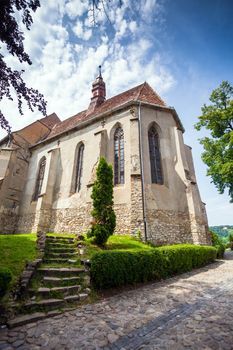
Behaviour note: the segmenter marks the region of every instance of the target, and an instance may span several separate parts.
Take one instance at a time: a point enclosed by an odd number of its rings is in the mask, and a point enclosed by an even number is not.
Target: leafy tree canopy
[[[203,127],[210,131],[211,137],[203,137],[200,141],[204,148],[204,151],[202,155],[202,159],[207,166],[207,175],[211,177],[213,182],[221,194],[227,189],[230,197],[230,201],[233,202],[233,88],[228,81],[223,81],[218,88],[213,91],[210,97],[211,105],[204,105],[202,108],[202,114],[199,118],[199,122],[194,126],[198,131]]]
[[[21,63],[25,62],[30,65],[32,63],[27,53],[25,52],[23,42],[24,38],[23,33],[20,29],[16,18],[21,18],[22,22],[29,31],[32,21],[31,11],[35,12],[40,5],[39,0],[0,0],[0,41],[5,44],[7,51],[14,56],[16,56]],[[13,100],[12,93],[12,89],[15,92],[18,103],[18,107],[20,114],[23,114],[22,109],[23,99],[26,102],[30,110],[33,111],[33,108],[37,108],[44,116],[46,113],[46,103],[44,100],[43,95],[36,90],[32,88],[27,87],[22,77],[23,70],[20,71],[14,70],[5,63],[3,54],[0,51],[0,102],[5,97],[10,100]],[[0,110],[0,126],[8,132],[10,132],[11,128],[6,118]]]

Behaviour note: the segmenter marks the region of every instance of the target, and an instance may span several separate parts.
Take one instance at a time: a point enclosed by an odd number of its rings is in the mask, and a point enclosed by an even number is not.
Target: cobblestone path
[[[219,261],[204,268],[169,279],[165,281],[144,286],[135,290],[124,292],[95,304],[83,306],[77,309],[58,316],[20,327],[0,330],[0,350],[27,350],[46,349],[51,350],[70,349],[79,350],[104,349],[108,350],[145,349],[172,349],[229,350],[233,350],[233,253],[228,252],[224,261]]]

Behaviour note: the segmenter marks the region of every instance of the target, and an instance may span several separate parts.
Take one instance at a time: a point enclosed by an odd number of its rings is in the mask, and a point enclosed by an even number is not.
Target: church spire
[[[99,67],[99,74],[95,80],[92,85],[92,95],[91,102],[89,106],[89,110],[93,110],[104,102],[106,97],[106,92],[105,83],[103,80],[101,72],[101,64]]]

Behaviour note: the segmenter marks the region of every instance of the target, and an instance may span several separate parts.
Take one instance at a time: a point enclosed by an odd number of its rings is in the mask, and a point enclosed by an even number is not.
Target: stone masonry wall
[[[16,232],[19,233],[25,233],[36,232],[38,227],[38,224],[40,216],[40,211],[36,211],[35,213],[32,213],[24,215],[19,216]]]
[[[141,179],[141,175],[136,175],[132,176],[131,174],[131,219],[130,230],[132,234],[135,234],[139,230],[141,233],[142,238],[144,238],[144,232],[143,211],[143,205],[142,190]]]
[[[131,232],[131,218],[130,214],[131,210],[130,205],[123,204],[119,204],[114,206],[114,210],[116,215],[116,223],[115,234],[130,234]]]
[[[10,210],[4,209],[0,214],[0,233],[3,234],[11,234],[15,233],[17,225],[18,217],[18,215],[12,211]]]
[[[19,217],[18,223],[17,227],[16,232],[34,232],[38,231],[64,233],[64,232],[71,233],[75,233],[80,234],[86,232],[90,227],[92,218],[91,215],[91,210],[92,206],[89,202],[88,204],[82,207],[76,208],[57,209],[49,210],[43,210],[39,211]],[[116,214],[117,219],[115,233],[118,234],[130,234],[130,227],[131,221],[130,210],[130,206],[122,204],[118,205],[115,205],[114,209]]]
[[[170,210],[147,210],[146,216],[148,227],[148,233],[147,231],[148,240],[158,245],[180,243],[193,243],[192,233],[191,235],[190,219],[188,213],[181,212],[177,212]]]
[[[51,219],[49,230],[51,232],[63,233],[64,232],[75,233],[80,234],[87,231],[90,226],[91,220],[91,205],[89,204],[84,205],[84,206],[76,208],[54,209],[52,210]]]
[[[191,230],[194,244],[208,245],[212,245],[211,236],[208,230],[208,227],[206,227],[206,222],[207,222],[204,216],[202,217],[204,218],[199,218],[191,214],[190,213]]]

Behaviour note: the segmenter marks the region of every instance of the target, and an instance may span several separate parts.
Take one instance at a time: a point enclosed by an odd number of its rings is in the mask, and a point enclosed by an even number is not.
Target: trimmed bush
[[[7,290],[12,279],[12,275],[10,271],[11,270],[9,270],[5,268],[0,268],[0,297],[3,297],[5,294]]]
[[[156,248],[149,250],[140,249],[133,251],[102,251],[95,254],[92,259],[91,264],[91,279],[94,287],[98,289],[102,289],[149,281],[156,280],[187,271],[189,271],[193,268],[201,267],[208,263],[213,262],[216,257],[216,249],[213,247],[205,246],[183,245],[174,245]]]
[[[217,257],[218,259],[222,259],[224,255],[225,249],[226,247],[222,240],[215,232],[211,231],[210,230],[212,242],[213,246],[217,249]]]
[[[191,270],[194,268],[198,268],[204,266],[209,263],[215,260],[217,252],[214,247],[207,246],[189,245],[183,244],[185,245],[179,244],[181,245],[162,246],[164,247],[155,248],[162,253],[165,258],[166,263],[165,267],[166,275],[169,276],[180,273],[186,272]]]
[[[112,235],[114,231],[116,223],[116,218],[113,207],[113,175],[112,166],[107,163],[105,159],[101,156],[96,172],[96,180],[93,186],[91,197],[93,200],[93,209],[91,213],[94,219],[94,221],[91,228],[88,232],[88,237],[95,237],[95,243],[100,246],[105,245],[110,235]]]
[[[232,251],[233,249],[233,233],[231,232],[228,237],[229,242],[229,246]]]

